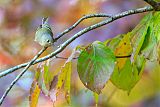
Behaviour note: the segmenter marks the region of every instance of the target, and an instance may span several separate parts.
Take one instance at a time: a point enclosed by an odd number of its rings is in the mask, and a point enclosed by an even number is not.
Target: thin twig
[[[33,64],[35,64],[41,62],[42,62],[53,57],[64,50],[66,47],[67,46],[73,41],[82,35],[90,31],[105,25],[110,23],[123,17],[128,16],[134,14],[142,13],[144,12],[153,11],[153,8],[150,6],[146,6],[146,7],[135,9],[130,10],[117,14],[113,16],[111,17],[113,18],[107,18],[109,19],[105,20],[93,25],[86,28],[85,28],[77,33],[66,41],[56,50],[50,54],[46,56],[36,60]],[[0,73],[0,78],[13,72],[16,70],[20,69],[24,67],[28,64],[28,63],[29,62],[25,63],[15,66],[4,71]]]
[[[47,48],[48,47],[44,47],[43,49],[39,51],[37,55],[31,60],[23,70],[12,82],[9,87],[8,87],[3,95],[0,100],[0,104],[1,106],[5,98],[8,94],[11,89],[14,85],[23,75],[33,63]]]
[[[116,58],[128,58],[132,56],[130,55],[126,55],[128,56],[116,56]]]
[[[83,20],[91,18],[100,17],[105,17],[112,18],[112,16],[107,14],[101,13],[97,14],[93,14],[85,15],[82,17],[75,23],[70,27],[62,32],[62,34],[61,32],[57,38],[55,38],[55,42],[56,41],[62,37],[64,35],[72,30],[82,22]]]
[[[126,55],[128,56],[114,56],[117,58],[128,58],[132,56],[130,55]],[[64,59],[65,60],[69,58],[67,57],[55,56],[55,58]],[[72,59],[78,59],[78,57],[74,58]]]
[[[55,58],[63,59],[67,60],[69,58],[67,57],[55,56]],[[78,57],[74,58],[71,59],[78,59]]]

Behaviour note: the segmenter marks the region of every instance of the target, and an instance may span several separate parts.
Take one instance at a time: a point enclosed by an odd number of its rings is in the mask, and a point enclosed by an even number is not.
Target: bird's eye
[[[49,43],[49,40],[46,41]]]

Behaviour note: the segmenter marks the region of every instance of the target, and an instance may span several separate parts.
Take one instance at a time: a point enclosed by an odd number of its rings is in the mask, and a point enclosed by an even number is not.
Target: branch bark
[[[78,20],[77,22],[67,29],[65,30],[61,33],[59,35],[56,39],[55,37],[55,41],[57,41],[59,39],[64,35],[72,30],[82,22],[83,20],[91,18],[100,17],[106,17],[111,18],[112,16],[107,14],[101,13],[97,14],[93,14],[85,15]]]
[[[98,23],[91,26],[85,28],[77,33],[62,44],[59,47],[59,48],[50,54],[44,57],[38,59],[32,64],[38,64],[36,63],[42,62],[55,56],[59,53],[63,51],[70,43],[82,35],[90,31],[105,25],[110,23],[123,17],[128,16],[134,14],[142,13],[144,12],[153,11],[153,7],[149,6],[146,6],[146,7],[135,9],[129,10],[112,16],[112,17]],[[9,74],[15,71],[16,70],[23,68],[23,67],[28,66],[26,65],[30,62],[26,62],[28,63],[25,63],[15,66],[4,71],[0,73],[0,78]],[[62,37],[62,36],[72,30],[69,29],[67,30],[66,30],[60,34],[61,36],[58,38]],[[75,25],[77,26],[78,24],[82,21],[78,22],[78,21],[75,23],[79,23],[77,24],[74,24],[72,27],[69,27],[73,29],[74,27],[75,29]]]

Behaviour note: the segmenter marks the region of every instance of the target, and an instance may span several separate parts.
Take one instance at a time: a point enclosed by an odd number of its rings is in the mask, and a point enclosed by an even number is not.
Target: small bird
[[[49,24],[48,23],[48,16],[47,18],[43,18],[42,20],[42,24],[38,27],[36,32],[35,35],[35,41],[39,43],[40,45],[44,47],[48,47],[52,45],[53,45],[53,44],[55,41],[53,37],[53,35],[52,30]]]

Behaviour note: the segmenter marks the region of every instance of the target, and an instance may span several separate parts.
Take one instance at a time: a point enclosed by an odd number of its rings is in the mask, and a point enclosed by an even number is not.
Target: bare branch
[[[5,98],[8,94],[11,89],[15,84],[23,75],[34,62],[47,48],[46,46],[45,48],[44,48],[38,52],[38,53],[27,65],[23,70],[12,82],[9,87],[8,87],[3,95],[0,100],[0,104],[1,106]]]
[[[78,20],[77,22],[67,29],[65,30],[61,33],[59,35],[56,39],[55,37],[55,41],[56,41],[64,35],[72,30],[82,22],[83,20],[91,18],[100,17],[106,17],[111,18],[112,16],[107,14],[101,13],[97,14],[93,14],[85,15]]]
[[[51,58],[64,50],[66,47],[67,46],[73,41],[82,35],[90,31],[105,25],[110,23],[123,17],[128,16],[134,14],[142,13],[144,12],[153,11],[153,8],[151,6],[147,6],[147,7],[140,8],[126,11],[115,15],[113,16],[112,17],[93,25],[86,28],[85,28],[77,33],[62,44],[61,44],[59,48],[50,54],[46,56],[36,60],[33,64],[34,64],[45,61],[46,60]],[[24,67],[28,64],[28,63],[29,62],[25,63],[15,66],[0,73],[0,78],[13,72],[16,70],[20,69]]]
[[[160,2],[157,2],[153,0],[143,0],[146,2],[151,5],[154,9],[154,10],[159,11],[160,9]]]

